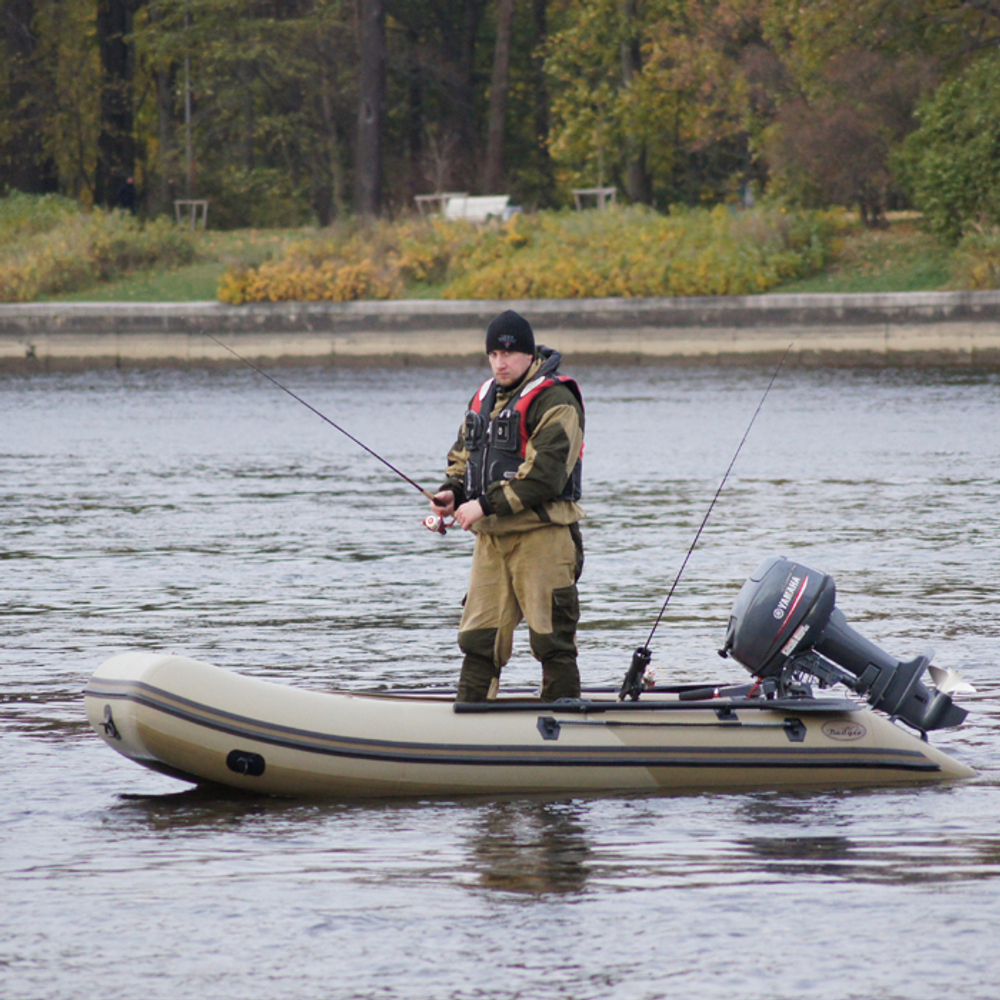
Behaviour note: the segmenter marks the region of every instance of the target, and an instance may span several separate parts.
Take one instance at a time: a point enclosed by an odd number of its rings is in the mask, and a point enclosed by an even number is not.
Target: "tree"
[[[58,181],[54,163],[44,148],[44,111],[42,97],[46,91],[44,72],[39,64],[35,0],[7,0],[1,23],[6,81],[6,128],[0,131],[0,192],[5,184],[26,193],[42,193],[56,190]]]
[[[150,0],[137,22],[137,72],[143,99],[137,106],[136,128],[139,153],[148,150],[150,178],[156,177],[160,205],[167,208],[174,188],[178,193],[186,189],[186,105],[190,99],[190,134],[197,196],[211,200],[210,218],[219,226],[302,224],[312,218],[324,225],[349,207],[351,200],[353,137],[357,127],[357,40],[353,0]]]
[[[360,57],[358,119],[355,152],[355,209],[361,215],[377,215],[382,204],[382,146],[385,117],[386,91],[386,18],[384,0],[361,0],[359,40]]]
[[[1000,54],[992,52],[981,56],[956,78],[943,84],[918,110],[920,128],[907,139],[902,155],[903,167],[914,202],[934,231],[953,241],[958,239],[969,222],[1000,225]]]
[[[623,0],[622,7],[623,35],[619,43],[622,85],[625,91],[636,88],[638,80],[642,72],[642,36],[636,0]],[[626,190],[633,203],[652,204],[652,184],[647,167],[646,144],[640,130],[633,127],[625,130],[625,180]]]
[[[551,152],[564,185],[581,187],[602,186],[612,182],[620,185],[625,162],[622,153],[627,125],[622,103],[621,10],[616,0],[584,0],[578,5],[564,4],[558,12],[558,25],[547,38],[545,64],[551,98]]]
[[[881,226],[895,184],[891,163],[892,154],[914,125],[913,111],[922,92],[929,87],[932,69],[925,61],[910,58],[888,59],[871,52],[849,51],[831,58],[824,72],[822,88],[813,97],[802,93],[785,100],[776,114],[775,123],[765,134],[764,151],[778,188],[805,203],[857,205],[862,221],[869,226]]]
[[[506,191],[525,207],[567,204],[571,187],[614,184],[633,201],[660,206],[734,201],[751,183],[810,202],[856,202],[869,220],[878,220],[898,186],[899,145],[915,126],[914,99],[1000,47],[1000,0],[490,0],[6,0],[0,22],[0,184],[68,193],[87,203],[113,204],[122,180],[134,171],[150,211],[164,211],[187,186],[187,139],[196,195],[210,199],[213,225],[325,224],[348,211],[370,214],[409,208],[415,193],[434,189]],[[928,205],[923,165],[909,188]]]
[[[584,187],[612,182],[625,189],[632,199],[664,205],[679,201],[696,202],[726,198],[734,184],[733,177],[745,173],[747,104],[746,87],[740,70],[739,55],[754,37],[756,5],[749,0],[584,0],[565,9],[560,28],[549,40],[547,66],[553,97],[553,153],[566,180]]]
[[[502,184],[505,125],[509,84],[512,24],[514,11],[514,0],[497,0],[497,28],[492,73],[485,162],[482,186],[485,193],[499,193]]]
[[[555,181],[550,150],[550,97],[545,70],[544,51],[548,33],[548,0],[533,0],[533,29],[530,71],[530,91],[532,103],[530,118],[533,124],[531,143],[537,163],[536,200],[545,205],[553,203],[555,192]]]
[[[98,138],[98,158],[94,192],[95,202],[113,206],[117,203],[117,192],[127,178],[134,174],[136,146],[133,113],[133,82],[135,66],[135,55],[131,37],[135,10],[142,0],[97,0],[96,9],[97,38],[102,71],[100,107],[100,132]]]
[[[389,143],[388,171],[406,179],[408,196],[419,191],[451,189],[474,190],[483,183],[486,163],[480,127],[488,100],[484,84],[491,76],[489,65],[483,66],[487,53],[495,50],[482,35],[489,0],[387,0],[390,15],[389,34],[390,53],[387,133],[399,141]],[[397,149],[406,153],[402,171],[393,163]]]

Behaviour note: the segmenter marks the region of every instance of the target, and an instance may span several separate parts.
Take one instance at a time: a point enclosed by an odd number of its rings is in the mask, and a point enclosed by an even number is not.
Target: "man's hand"
[[[482,519],[485,515],[483,509],[478,500],[471,500],[461,505],[454,513],[455,521],[466,531],[470,530],[475,523]]]
[[[453,490],[442,490],[434,496],[433,500],[429,504],[432,513],[446,519],[455,513],[455,496]]]

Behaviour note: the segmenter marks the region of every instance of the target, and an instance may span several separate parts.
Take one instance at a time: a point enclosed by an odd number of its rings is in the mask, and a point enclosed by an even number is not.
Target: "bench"
[[[485,221],[492,215],[506,220],[519,209],[509,206],[510,195],[499,195],[495,196],[457,196],[448,198],[444,205],[444,217],[454,220],[463,219],[479,222]]]
[[[425,215],[425,209],[429,209],[436,214],[443,213],[444,207],[450,199],[457,198],[468,198],[467,192],[442,192],[428,195],[416,195],[414,198],[420,215]]]

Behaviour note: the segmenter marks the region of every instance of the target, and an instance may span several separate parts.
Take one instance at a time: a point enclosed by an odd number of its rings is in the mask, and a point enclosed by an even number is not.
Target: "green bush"
[[[957,241],[969,222],[979,222],[992,225],[1000,223],[1000,55],[991,53],[979,58],[958,77],[942,85],[917,111],[921,125],[904,143],[897,165],[915,206],[921,211],[931,230],[953,243]]]
[[[38,196],[12,191],[6,197],[0,198],[0,253],[14,241],[47,232],[80,213],[80,206],[71,199],[55,194]]]
[[[262,228],[278,228],[299,226],[308,223],[310,214],[307,192],[293,185],[286,172],[274,169],[258,168],[252,170],[236,167],[229,167],[201,178],[201,196],[209,201],[209,223],[213,228],[228,229],[249,227]]]
[[[26,301],[81,289],[134,271],[155,267],[169,268],[189,263],[195,258],[195,247],[189,235],[166,218],[145,223],[126,213],[97,211],[85,212],[72,202],[52,195],[38,197],[15,194],[0,200],[0,301],[11,302]]]
[[[1000,289],[1000,227],[994,226],[988,230],[975,225],[962,238],[956,250],[954,261],[954,284],[961,288],[975,290]]]

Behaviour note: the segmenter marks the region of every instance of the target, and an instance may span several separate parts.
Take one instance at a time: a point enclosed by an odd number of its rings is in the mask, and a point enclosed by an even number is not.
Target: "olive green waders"
[[[511,656],[514,629],[522,619],[528,623],[531,652],[542,664],[541,700],[550,701],[581,696],[575,636],[579,615],[576,581],[582,568],[583,553],[579,530],[576,525],[543,525],[535,529],[500,535],[477,534],[468,592],[457,642],[465,655],[458,686],[457,701],[483,701],[496,695],[501,670]]]

